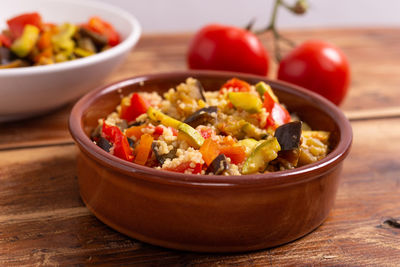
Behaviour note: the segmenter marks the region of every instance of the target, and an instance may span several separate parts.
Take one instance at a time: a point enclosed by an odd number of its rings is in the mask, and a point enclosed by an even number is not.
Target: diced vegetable
[[[147,111],[147,114],[151,120],[158,122],[168,127],[172,127],[176,129],[178,129],[179,125],[183,123],[171,117],[164,114],[160,111],[150,106]]]
[[[146,127],[146,125],[138,125],[140,126],[135,126],[129,127],[129,128],[125,130],[125,135],[130,138],[134,137],[137,140],[139,140],[143,134],[143,133],[142,129]]]
[[[262,103],[259,97],[251,93],[247,92],[228,92],[228,97],[231,102],[236,108],[244,110],[250,113],[259,113],[262,107]]]
[[[3,46],[9,48],[11,47],[12,41],[9,37],[4,34],[0,34],[0,47]]]
[[[277,103],[275,103],[270,115],[275,123],[276,124],[279,126],[280,125],[290,122],[291,118],[290,115],[286,109],[281,104]]]
[[[40,50],[44,50],[52,47],[52,40],[51,42],[52,33],[50,31],[46,31],[42,33],[38,41],[37,46],[39,49]]]
[[[34,12],[35,13],[25,13],[7,20],[7,23],[12,34],[14,38],[19,38],[23,33],[26,25],[30,25],[34,26],[40,30],[41,28],[42,30],[42,19],[40,15],[38,13]]]
[[[245,154],[247,158],[258,144],[258,141],[254,139],[250,138],[246,138],[246,139],[239,140],[237,143],[237,145],[243,146],[245,149]]]
[[[27,24],[29,25],[26,25],[21,36],[16,40],[14,42],[11,47],[11,51],[20,57],[25,57],[31,52],[37,41],[39,36],[39,30],[37,27]]]
[[[279,101],[277,97],[273,92],[270,86],[268,85],[264,82],[258,82],[255,87],[257,92],[259,93],[260,97],[264,99],[265,93],[268,93],[270,97],[271,97],[273,101],[279,103]]]
[[[202,146],[204,142],[204,138],[202,137],[200,133],[186,123],[180,123],[180,125],[178,127],[179,132],[178,133],[178,138],[181,139],[185,140],[189,145],[197,149],[201,147]]]
[[[251,154],[244,163],[242,171],[243,174],[250,174],[264,171],[268,163],[273,160],[277,157],[280,150],[280,146],[276,138],[272,138],[272,139],[260,141]]]
[[[120,118],[127,120],[128,122],[134,120],[139,116],[146,113],[150,106],[148,102],[142,97],[137,93],[133,93],[129,101],[125,98],[121,101],[121,107]]]
[[[51,40],[55,51],[60,53],[64,52],[67,57],[68,57],[68,55],[72,54],[75,47],[75,43],[72,39],[77,30],[77,26],[74,25],[69,23],[64,23],[64,24],[58,27],[58,33],[54,35],[52,35]]]
[[[84,38],[89,38],[94,44],[102,47],[107,45],[108,44],[108,40],[107,37],[92,31],[84,26],[82,27],[80,27],[79,32]]]
[[[135,153],[136,151],[136,156],[134,160],[134,162],[141,165],[145,165],[150,154],[153,140],[153,137],[149,134],[145,134],[141,136],[138,146],[136,148]]]
[[[112,147],[112,144],[106,139],[102,137],[99,137],[97,141],[96,142],[97,145],[101,148],[107,152],[110,152],[110,148]]]
[[[222,154],[220,154],[213,160],[209,166],[206,171],[207,174],[212,173],[215,175],[219,175],[223,174],[224,171],[228,169],[229,165],[227,161],[226,156]]]
[[[246,155],[245,151],[245,147],[240,145],[237,145],[233,146],[224,146],[220,147],[220,153],[225,155],[226,157],[230,158],[232,163],[234,164],[238,164],[242,163],[245,159]]]
[[[277,128],[274,135],[277,139],[280,145],[282,151],[292,150],[298,148],[300,144],[301,133],[302,123],[299,121],[293,121],[295,122],[290,122],[282,125]]]
[[[200,148],[199,150],[201,153],[206,164],[209,166],[211,163],[219,154],[220,153],[219,146],[216,142],[211,139],[206,139],[203,144]]]
[[[232,79],[226,82],[221,88],[222,89],[224,88],[233,90],[231,91],[233,92],[246,92],[250,91],[250,84],[242,80],[236,78],[232,78]]]
[[[88,24],[88,28],[93,31],[107,37],[108,43],[110,46],[114,46],[120,43],[120,39],[119,35],[116,31],[112,25],[107,22],[104,21],[100,18],[96,16],[90,18]]]
[[[290,122],[291,118],[290,115],[286,109],[280,104],[276,101],[274,99],[275,95],[271,95],[268,91],[264,93],[264,100],[263,105],[267,112],[269,112],[269,117],[268,115],[266,126],[269,127],[276,128],[280,125]]]
[[[195,97],[195,99],[204,101],[205,103],[206,101],[205,94],[205,90],[203,86],[202,85],[199,80],[196,80],[197,89],[199,90],[195,91],[197,93],[197,97]]]
[[[171,159],[175,157],[177,150],[175,149],[170,150],[167,154],[160,154],[157,147],[157,141],[153,141],[152,146],[152,150],[155,155],[156,159],[160,164],[162,166],[164,163],[166,159]]]
[[[132,154],[132,151],[129,145],[128,141],[126,137],[121,131],[118,127],[109,125],[103,122],[102,133],[107,140],[113,144],[113,151],[114,155],[120,158],[128,161],[132,161],[134,158]]]
[[[176,172],[183,173],[188,170],[192,170],[192,173],[195,174],[201,173],[202,169],[202,164],[198,163],[196,163],[194,168],[190,166],[195,163],[189,162],[184,162],[174,168],[166,168],[165,170]]]
[[[199,125],[207,125],[208,123],[212,124],[215,122],[215,118],[210,114],[215,113],[217,113],[218,109],[214,106],[210,106],[212,107],[203,108],[195,112],[185,119],[184,122],[185,123],[195,128]]]
[[[258,139],[261,139],[260,132],[259,134],[259,129],[257,127],[250,123],[246,122],[246,124],[245,122],[242,128],[243,133],[244,132],[246,136]]]

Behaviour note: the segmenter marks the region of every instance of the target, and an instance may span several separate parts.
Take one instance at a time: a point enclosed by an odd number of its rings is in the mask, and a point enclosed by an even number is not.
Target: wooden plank
[[[397,86],[400,82],[399,69],[400,53],[397,45],[400,41],[400,29],[312,29],[306,30],[286,31],[285,35],[299,43],[307,39],[321,39],[332,42],[338,46],[348,55],[352,69],[352,82],[349,94],[342,106],[343,110],[352,112],[362,110],[374,110],[383,108],[400,106],[400,91]],[[137,46],[132,52],[121,67],[114,72],[104,83],[105,84],[132,76],[148,73],[167,71],[186,70],[185,55],[192,34],[177,34],[175,35],[146,35],[142,37]],[[0,149],[6,149],[29,146],[63,143],[71,142],[71,138],[67,130],[67,120],[72,104],[47,115],[18,122],[6,123],[0,123]],[[266,35],[260,38],[272,52],[271,36]],[[270,78],[275,78],[276,64],[271,62]],[[396,109],[396,116],[400,114]]]
[[[335,265],[358,266],[395,266],[400,260],[400,230],[383,223],[388,216],[400,219],[398,204],[400,200],[400,159],[397,155],[400,144],[400,118],[371,121],[357,121],[352,123],[354,131],[354,141],[352,150],[345,164],[335,206],[326,222],[312,233],[296,241],[276,248],[248,253],[228,254],[201,254],[176,251],[152,246],[126,237],[109,228],[96,219],[84,206],[79,197],[75,165],[76,146],[69,145],[0,151],[0,265],[50,265],[101,264],[163,265],[208,265],[213,266],[228,265],[249,266],[320,265],[331,266]]]

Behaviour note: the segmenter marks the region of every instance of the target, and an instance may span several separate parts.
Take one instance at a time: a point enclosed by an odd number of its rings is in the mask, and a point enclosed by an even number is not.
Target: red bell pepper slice
[[[142,97],[137,93],[134,93],[131,98],[130,100],[130,104],[129,106],[125,105],[122,103],[121,107],[121,111],[120,118],[127,120],[128,122],[134,120],[139,116],[147,112],[147,111],[150,106],[148,102]]]
[[[246,158],[245,149],[243,146],[224,146],[220,147],[220,154],[224,154],[226,157],[230,158],[232,163],[234,164],[238,164],[242,163],[245,159]]]
[[[174,168],[166,168],[166,170],[175,172],[184,173],[186,170],[191,169],[192,169],[192,173],[195,174],[201,173],[202,169],[202,164],[198,163],[196,163],[194,168],[193,168],[190,166],[191,162],[184,162]]]
[[[291,118],[289,113],[281,104],[277,103],[275,103],[271,114],[272,118],[278,126],[286,123],[290,122]]]
[[[90,18],[88,24],[88,28],[93,31],[102,35],[106,36],[108,40],[108,44],[111,46],[114,46],[120,43],[120,37],[119,35],[112,25],[107,22],[96,16]]]
[[[269,111],[269,117],[268,115],[267,120],[266,127],[271,127],[275,128],[279,126],[280,125],[290,122],[291,118],[289,112],[280,104],[274,101],[267,91],[264,94],[264,101],[263,105],[265,108],[268,113]]]
[[[42,25],[43,25],[41,16],[36,12],[32,13],[25,13],[7,20],[7,23],[9,27],[9,29],[15,39],[21,36],[23,32],[25,25],[29,24],[35,26],[40,29],[42,29]]]
[[[236,78],[232,78],[232,79],[227,81],[221,88],[232,88],[232,91],[235,92],[246,92],[250,91],[250,84],[242,80]],[[222,92],[221,89],[220,92]]]
[[[2,45],[8,48],[10,48],[12,44],[12,43],[11,39],[7,36],[3,34],[0,34],[0,46],[2,46]]]
[[[132,149],[130,148],[129,143],[126,137],[118,127],[114,126],[108,125],[105,123],[103,123],[102,132],[104,136],[109,142],[113,143],[114,153],[114,155],[120,158],[129,161],[133,161],[134,157],[132,153]]]

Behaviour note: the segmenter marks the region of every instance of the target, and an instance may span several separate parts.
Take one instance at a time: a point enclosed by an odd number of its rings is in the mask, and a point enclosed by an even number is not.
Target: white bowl
[[[74,100],[100,85],[103,79],[119,65],[137,42],[141,33],[140,25],[135,17],[121,9],[99,2],[84,0],[13,0],[2,4],[0,11],[0,29],[6,29],[6,19],[27,12],[39,12],[45,22],[61,23],[65,22],[82,23],[88,21],[89,17],[96,15],[111,23],[120,34],[122,42],[109,50],[84,58],[52,65],[7,69],[0,69],[0,122],[26,118],[47,112]]]

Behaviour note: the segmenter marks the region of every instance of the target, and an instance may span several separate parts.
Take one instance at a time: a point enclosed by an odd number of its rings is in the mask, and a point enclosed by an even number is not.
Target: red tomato
[[[350,68],[346,56],[336,47],[328,43],[320,41],[308,41],[293,49],[280,63],[278,73],[278,79],[298,85],[315,92],[325,97],[337,105],[341,103],[346,94],[350,80]]]
[[[190,69],[203,69],[222,70],[256,74],[265,76],[268,72],[269,58],[268,54],[261,42],[254,34],[246,30],[237,27],[213,24],[204,27],[195,35],[190,44],[187,56],[187,62]]]

